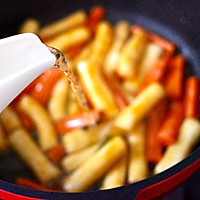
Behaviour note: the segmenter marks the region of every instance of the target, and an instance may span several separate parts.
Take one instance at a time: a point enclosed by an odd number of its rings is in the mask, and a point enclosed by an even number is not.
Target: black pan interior
[[[32,1],[20,0],[16,1],[10,0],[0,1],[0,38],[12,35],[17,33],[17,30],[22,21],[28,17],[34,17],[40,20],[43,25],[60,18],[78,9],[88,10],[95,5],[103,5],[107,11],[107,17],[110,22],[114,23],[122,19],[128,20],[131,24],[139,24],[175,42],[190,63],[195,72],[200,75],[199,65],[200,59],[198,55],[200,48],[199,44],[200,40],[199,33],[200,35],[200,11],[199,13],[200,5],[200,0],[194,0],[190,1],[186,0],[167,1],[163,0],[150,1],[130,0],[67,0],[51,1],[53,0],[39,1]]]
[[[129,0],[68,0],[50,1],[52,0],[40,1],[34,1],[20,0],[16,1],[10,0],[3,1],[0,1],[0,38],[2,38],[16,34],[18,28],[22,21],[28,17],[33,17],[40,20],[43,25],[65,16],[78,9],[88,10],[95,5],[101,5],[105,7],[107,12],[107,19],[113,24],[122,19],[127,20],[132,24],[138,24],[176,43],[180,52],[183,53],[191,69],[187,73],[197,74],[200,78],[200,59],[199,55],[200,49],[200,11],[200,1],[196,0],[191,1],[183,0],[169,1],[161,0],[151,1]],[[12,182],[13,178],[20,175],[33,178],[26,166],[14,156],[0,155],[1,162],[0,163],[0,177],[5,180]],[[9,153],[9,155],[13,155],[13,153]]]

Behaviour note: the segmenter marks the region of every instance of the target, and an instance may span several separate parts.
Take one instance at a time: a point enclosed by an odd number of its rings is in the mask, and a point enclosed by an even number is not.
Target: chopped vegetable
[[[183,122],[180,128],[180,131],[178,139],[176,142],[168,147],[167,148],[161,160],[159,161],[154,170],[155,175],[156,174],[161,172],[176,164],[182,160],[187,156],[188,156],[195,144],[199,141],[200,135],[200,125],[199,120],[198,120],[194,118],[186,118]]]
[[[171,104],[171,106],[163,123],[162,124],[157,136],[159,140],[163,145],[168,146],[176,142],[179,130],[179,129],[184,118],[183,103],[180,101],[173,101]]]
[[[165,84],[165,88],[167,96],[173,99],[181,99],[182,95],[183,97],[184,79],[184,63],[185,65],[184,57],[181,55],[177,55],[170,60],[169,65],[166,76]]]
[[[100,113],[96,110],[92,110],[87,113],[83,113],[79,115],[73,116],[68,116],[64,117],[56,122],[56,129],[60,135],[62,135],[66,133],[71,130],[85,127],[94,125],[99,121],[101,117]]]
[[[171,42],[155,34],[148,32],[143,28],[139,26],[132,26],[131,30],[133,34],[140,32],[145,32],[148,36],[150,40],[159,45],[171,54],[173,54],[175,50],[176,47],[174,46],[176,45]]]
[[[199,117],[199,97],[200,93],[199,86],[199,81],[197,77],[191,77],[186,80],[185,94],[184,105],[185,116],[188,117]]]
[[[62,74],[62,73],[58,68],[54,67],[53,67],[49,69],[41,75],[40,76],[37,80],[37,82],[32,90],[31,89],[30,95],[39,102],[43,105],[45,105],[49,99],[52,90],[57,81],[61,78]]]
[[[101,19],[103,19],[105,15],[105,10],[104,8],[100,6],[95,6],[97,7],[93,7],[90,11],[88,18],[86,22],[86,26],[93,32],[95,32],[97,26]]]
[[[63,158],[65,154],[65,150],[63,146],[60,144],[59,144],[56,146],[48,152],[48,158],[52,161],[56,163],[57,163]]]
[[[142,90],[150,84],[154,82],[162,82],[164,78],[165,73],[168,65],[169,59],[170,58],[168,54],[164,54],[162,57],[158,58],[158,59],[153,65],[147,74],[142,85],[140,90],[142,91]]]
[[[157,135],[162,124],[166,116],[167,111],[168,107],[168,103],[166,98],[164,98],[155,106],[149,114],[147,120],[147,129],[146,148],[146,155],[148,162],[153,163],[157,163],[162,157],[163,149],[164,151],[162,143],[158,140]]]

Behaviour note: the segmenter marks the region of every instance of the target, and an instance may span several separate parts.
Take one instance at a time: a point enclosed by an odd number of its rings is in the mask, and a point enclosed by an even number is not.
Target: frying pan
[[[138,24],[176,43],[180,51],[186,58],[191,69],[187,74],[195,74],[200,78],[200,36],[200,0],[174,0],[169,1],[161,0],[150,1],[132,0],[72,0],[65,0],[53,1],[49,0],[43,1],[34,1],[20,0],[16,1],[10,0],[0,0],[0,38],[16,34],[18,28],[22,21],[28,17],[33,17],[41,21],[42,26],[52,21],[60,18],[78,9],[88,10],[95,5],[101,5],[105,7],[107,12],[107,19],[113,24],[122,19],[127,20],[132,24]],[[197,147],[193,153],[181,162],[169,169],[159,174],[139,182],[114,189],[102,191],[94,191],[82,193],[60,193],[39,191],[21,187],[10,183],[15,176],[22,175],[28,177],[32,176],[22,162],[15,158],[12,152],[7,155],[0,155],[0,199],[6,200],[10,199],[15,200],[35,199],[64,200],[96,200],[94,199],[103,200],[107,199],[112,200],[130,200],[135,199],[140,200],[158,198],[163,194],[168,192],[176,187],[194,174],[199,176],[200,162],[200,148]],[[195,199],[200,199],[197,195]]]

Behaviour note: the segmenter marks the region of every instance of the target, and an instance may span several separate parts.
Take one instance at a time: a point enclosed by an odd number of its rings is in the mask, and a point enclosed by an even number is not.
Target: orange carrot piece
[[[171,59],[171,60],[169,63],[169,67],[167,71],[165,83],[165,89],[168,96],[173,99],[179,99],[182,97],[183,93],[183,86],[184,76],[184,72],[185,64],[184,66],[185,61],[183,56],[182,55],[178,55]]]
[[[167,53],[165,54],[160,58],[158,58],[158,59],[149,71],[145,78],[145,79],[141,87],[140,91],[142,90],[150,84],[154,82],[162,82],[166,71],[166,67],[167,68],[170,57],[171,56]]]
[[[31,82],[17,97],[11,102],[11,106],[14,108],[18,107],[16,105],[21,97],[21,96],[30,92],[34,87],[38,81],[38,78],[37,78]]]
[[[26,130],[30,131],[31,130],[34,128],[34,125],[29,117],[23,113],[22,113],[19,111],[17,111],[19,117],[22,123],[22,124]]]
[[[172,144],[177,141],[176,140],[179,132],[179,129],[184,118],[184,116],[183,103],[180,101],[173,101],[165,119],[158,133],[157,137],[162,144],[166,146],[168,146]]]
[[[81,44],[79,45],[78,45],[69,49],[68,51],[67,49],[67,55],[70,57],[68,58],[72,58],[75,57],[79,52],[80,54],[80,52],[84,46],[85,45]]]
[[[146,151],[146,155],[148,162],[155,163],[156,163],[161,159],[163,150],[163,146],[157,138],[157,135],[160,128],[166,116],[168,106],[168,102],[167,99],[164,99],[160,101],[149,114],[147,120],[147,130]]]
[[[185,117],[199,117],[199,97],[200,93],[199,86],[199,81],[197,77],[191,77],[186,80],[185,92],[184,105]]]
[[[129,104],[127,100],[120,89],[119,88],[117,84],[117,82],[116,78],[112,77],[108,77],[105,75],[104,74],[104,78],[108,86],[113,94],[113,95],[115,99],[115,101],[120,110],[122,110]]]
[[[87,113],[83,113],[79,115],[73,116],[68,116],[64,117],[56,122],[55,126],[57,131],[60,135],[62,135],[71,130],[81,128],[92,125],[96,124],[101,118],[101,114],[96,110],[92,110]]]
[[[17,178],[15,182],[15,184],[20,186],[33,189],[45,191],[52,191],[51,189],[37,183],[28,179],[24,178]]]
[[[105,10],[104,8],[100,6],[95,6],[97,7],[92,8],[89,13],[87,23],[86,21],[86,26],[93,32],[95,32],[96,28],[97,25],[102,18],[104,18],[105,14]]]
[[[150,32],[149,32],[143,28],[137,25],[131,27],[131,32],[134,34],[140,32],[141,32],[141,31],[146,33],[149,39],[150,40],[155,43],[162,47],[164,49],[169,53],[172,55],[174,52],[176,48],[174,43],[171,42],[163,38],[162,37]]]
[[[34,87],[30,93],[31,96],[43,105],[45,105],[47,102],[51,94],[51,92],[53,88],[56,83],[60,78],[62,76],[62,72],[57,68],[56,67],[52,67],[46,71],[41,75],[40,76],[37,80],[37,82]]]
[[[63,158],[65,154],[65,150],[63,146],[63,145],[60,144],[58,145],[48,152],[48,158],[54,162],[57,163]]]

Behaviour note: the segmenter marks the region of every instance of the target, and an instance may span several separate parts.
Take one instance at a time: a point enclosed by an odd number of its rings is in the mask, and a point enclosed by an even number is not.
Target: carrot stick
[[[173,101],[165,119],[158,133],[157,137],[159,140],[163,145],[168,146],[172,144],[177,141],[176,140],[178,135],[179,129],[184,118],[184,114],[183,105],[181,101]]]
[[[84,46],[85,45],[81,44],[79,45],[78,45],[67,50],[67,56],[68,54],[69,58],[73,58],[74,57],[79,53],[80,53],[80,52]]]
[[[199,88],[199,81],[197,77],[191,77],[186,80],[185,92],[184,105],[185,117],[199,117],[199,98],[200,91]]]
[[[11,102],[11,106],[14,108],[18,107],[16,105],[21,97],[23,95],[28,93],[34,88],[38,81],[38,78],[37,78],[31,82],[17,97]]]
[[[157,135],[160,128],[166,115],[167,110],[168,106],[168,102],[166,98],[159,102],[149,114],[147,120],[147,136],[146,145],[147,143],[146,150],[146,155],[148,162],[155,163],[156,163],[161,159],[163,150],[163,146],[157,138]]]
[[[62,72],[57,68],[56,67],[52,67],[46,71],[41,75],[40,76],[37,80],[37,82],[32,90],[31,89],[30,95],[39,102],[43,105],[45,105],[47,102],[51,94],[53,87],[60,78],[62,76]]]
[[[24,126],[25,129],[29,131],[33,129],[34,126],[31,120],[28,116],[23,113],[22,113],[19,111],[17,111],[19,117],[21,121],[23,126]]]
[[[165,53],[162,57],[158,59],[149,71],[145,78],[145,79],[141,87],[140,91],[142,90],[150,84],[154,82],[162,82],[166,71],[166,67],[167,68],[170,57],[171,56],[167,53]]]
[[[15,184],[20,186],[29,188],[39,190],[48,191],[52,191],[52,190],[46,187],[35,182],[25,178],[17,178],[15,182]]]
[[[71,130],[85,127],[90,125],[94,125],[96,123],[101,119],[101,115],[100,115],[99,111],[95,110],[92,110],[92,111],[78,115],[74,116],[68,116],[64,117],[56,122],[55,126],[57,131],[60,135],[62,135]]]
[[[169,67],[167,71],[165,83],[165,89],[168,96],[173,99],[179,99],[182,97],[183,93],[183,85],[184,75],[185,61],[183,56],[182,55],[178,55],[176,56],[170,60],[169,65]]]
[[[141,32],[145,32],[148,36],[149,40],[150,40],[155,43],[162,47],[164,49],[169,53],[172,55],[174,53],[176,46],[175,48],[175,44],[157,35],[153,33],[149,32],[143,28],[139,26],[136,25],[131,27],[131,31],[133,34],[143,31]]]
[[[88,19],[86,23],[86,26],[93,32],[95,32],[96,28],[97,25],[102,18],[104,18],[105,14],[105,10],[104,8],[100,6],[97,6],[93,8],[90,11],[89,16],[88,14]]]
[[[116,78],[112,77],[109,77],[109,78],[105,75],[104,74],[104,78],[111,91],[112,92],[115,99],[115,101],[120,110],[122,110],[128,105],[128,101],[127,100],[120,89],[117,84],[117,82]]]
[[[60,144],[58,145],[48,152],[48,158],[54,162],[57,163],[63,158],[65,154],[65,150],[63,146]]]

